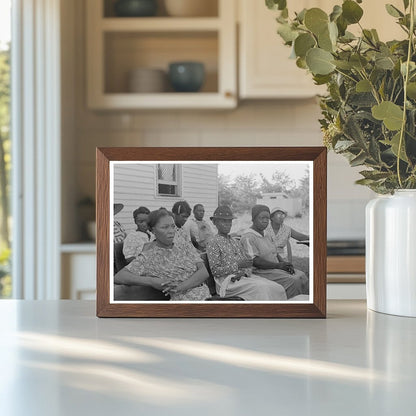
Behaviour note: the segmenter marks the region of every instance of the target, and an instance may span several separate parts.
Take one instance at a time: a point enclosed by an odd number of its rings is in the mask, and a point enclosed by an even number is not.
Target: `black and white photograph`
[[[313,163],[309,161],[277,161],[273,162],[225,161],[123,161],[110,161],[110,303],[156,303],[173,302],[204,303],[233,302],[276,303],[313,303],[313,253],[309,241],[313,241]]]

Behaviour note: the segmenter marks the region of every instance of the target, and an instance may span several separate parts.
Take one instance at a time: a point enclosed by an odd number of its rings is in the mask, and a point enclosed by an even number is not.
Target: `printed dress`
[[[124,241],[123,248],[123,253],[126,259],[133,257],[137,257],[142,251],[144,245],[150,241],[150,234],[140,231],[135,231],[128,234]]]
[[[121,243],[126,238],[127,234],[124,228],[121,223],[116,220],[114,220],[113,235],[113,240],[115,244],[117,243]]]
[[[309,280],[302,271],[295,269],[295,273],[293,275],[281,269],[261,269],[253,267],[253,273],[280,284],[285,288],[288,299],[301,294],[309,294]],[[241,242],[247,255],[252,258],[259,257],[271,262],[277,262],[277,252],[275,246],[268,238],[263,236],[253,229],[249,229],[242,235]]]
[[[277,233],[275,233],[270,223],[265,232],[265,236],[270,239],[273,243],[276,249],[278,254],[282,256],[287,258],[286,248],[290,238],[292,229],[285,224],[281,224],[280,228]]]
[[[222,296],[239,296],[248,301],[261,300],[287,300],[285,290],[281,285],[256,275],[252,275],[251,268],[243,269],[239,269],[237,262],[248,259],[240,242],[228,236],[226,237],[217,235],[209,241],[207,248],[208,259],[213,276],[216,283],[216,291]],[[240,280],[233,282],[231,279],[232,275],[239,271],[244,271],[245,275]]]
[[[203,263],[195,248],[190,243],[179,245],[174,244],[172,248],[162,248],[151,242],[151,246],[144,251],[126,267],[131,272],[136,275],[151,276],[167,281],[183,282],[189,278],[196,272],[198,263]],[[209,296],[209,291],[206,285],[204,284],[183,293],[173,295],[170,299],[175,301],[182,300],[203,300]]]

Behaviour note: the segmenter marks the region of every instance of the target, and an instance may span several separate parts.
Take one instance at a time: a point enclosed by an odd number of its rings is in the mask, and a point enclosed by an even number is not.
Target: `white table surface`
[[[329,301],[327,320],[203,319],[101,319],[95,318],[95,302],[85,301],[0,301],[0,416],[97,415],[283,415],[416,415],[416,319],[391,316],[368,311],[363,301]]]

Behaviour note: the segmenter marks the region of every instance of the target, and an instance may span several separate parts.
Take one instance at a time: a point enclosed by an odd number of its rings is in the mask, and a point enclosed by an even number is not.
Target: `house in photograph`
[[[131,163],[125,164],[119,163],[114,165],[114,202],[123,204],[124,208],[117,216],[117,220],[123,224],[127,232],[132,231],[136,228],[132,215],[133,211],[142,205],[152,210],[164,207],[170,210],[175,202],[182,200],[186,200],[192,208],[196,203],[202,203],[206,209],[205,218],[209,218],[218,205],[218,164],[186,164],[164,163],[157,164],[141,163]]]
[[[302,214],[302,198],[294,198],[290,196],[283,192],[277,193],[263,193],[257,200],[257,204],[262,204],[268,206],[271,210],[275,207],[279,207],[287,211],[288,216],[292,217]]]

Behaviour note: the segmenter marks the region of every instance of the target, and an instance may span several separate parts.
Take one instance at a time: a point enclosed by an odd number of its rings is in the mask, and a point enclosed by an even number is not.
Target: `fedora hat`
[[[215,219],[233,219],[237,218],[233,215],[231,208],[227,206],[221,206],[217,207],[213,214],[214,215],[210,217],[211,221]]]
[[[114,203],[114,209],[113,207],[114,213],[114,215],[118,214],[124,207],[124,205],[120,203]]]

